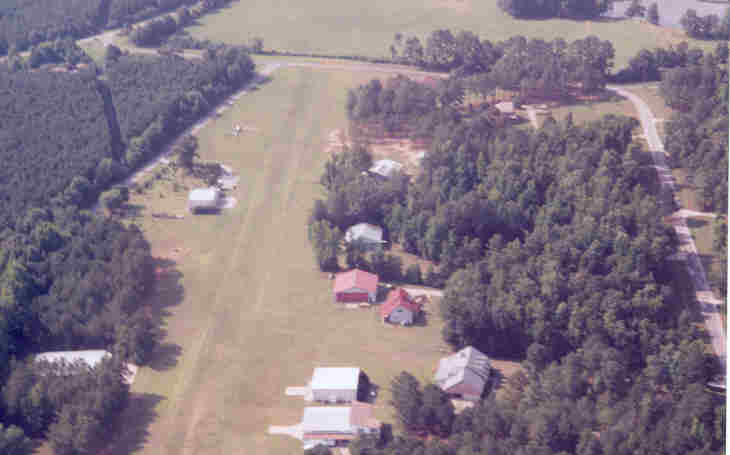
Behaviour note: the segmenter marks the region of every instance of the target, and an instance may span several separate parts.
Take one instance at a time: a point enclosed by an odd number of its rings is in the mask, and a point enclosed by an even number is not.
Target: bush
[[[404,280],[405,281],[412,284],[422,284],[422,276],[420,266],[417,264],[411,264],[406,270]]]

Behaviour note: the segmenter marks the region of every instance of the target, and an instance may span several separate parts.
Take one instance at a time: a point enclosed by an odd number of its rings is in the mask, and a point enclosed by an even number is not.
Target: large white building
[[[375,162],[369,170],[370,173],[381,177],[386,179],[390,178],[393,174],[402,170],[403,166],[402,164],[392,160],[388,159],[383,159]]]
[[[349,442],[361,434],[369,434],[378,433],[381,423],[372,417],[372,406],[366,403],[354,402],[350,407],[305,407],[301,424],[302,434],[305,449],[313,447],[319,444],[334,445],[340,442]]]
[[[469,346],[449,356],[441,359],[433,381],[445,392],[455,397],[471,401],[478,401],[481,397],[491,371],[489,357],[473,347]]]
[[[367,246],[372,246],[385,243],[383,240],[383,231],[381,227],[367,223],[358,223],[348,228],[345,234],[345,241],[349,243],[354,241],[359,242]]]
[[[361,369],[352,367],[337,367],[335,368],[315,368],[310,384],[313,400],[323,402],[352,402],[356,401]]]

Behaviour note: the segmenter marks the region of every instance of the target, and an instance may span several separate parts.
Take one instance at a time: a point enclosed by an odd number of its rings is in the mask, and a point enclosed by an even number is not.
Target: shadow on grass
[[[161,395],[146,393],[138,394],[132,393],[126,408],[120,414],[117,420],[111,440],[106,449],[103,453],[107,455],[127,455],[142,449],[150,434],[149,429],[149,425],[154,421],[157,416],[155,408],[163,399]]]
[[[155,287],[149,298],[148,310],[156,327],[158,327],[158,339],[164,339],[165,332],[162,328],[165,319],[171,316],[170,307],[178,305],[184,298],[184,289],[181,283],[182,275],[177,269],[175,261],[165,258],[155,258]],[[160,343],[149,356],[148,366],[156,370],[165,370],[177,366],[177,360],[182,351],[181,346],[170,343]]]

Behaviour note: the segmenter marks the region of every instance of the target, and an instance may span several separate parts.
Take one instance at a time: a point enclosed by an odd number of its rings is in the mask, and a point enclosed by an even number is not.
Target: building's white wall
[[[356,401],[357,390],[343,389],[313,389],[313,400],[318,401],[329,402],[334,395],[337,401],[345,402],[349,402]]]

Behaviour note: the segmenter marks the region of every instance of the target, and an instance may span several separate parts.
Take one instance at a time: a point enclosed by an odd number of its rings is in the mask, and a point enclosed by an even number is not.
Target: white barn
[[[355,402],[349,407],[305,407],[301,424],[304,448],[310,448],[319,444],[332,445],[339,443],[347,443],[362,434],[377,434],[380,429],[380,422],[372,417],[373,412],[372,406],[366,403]]]
[[[360,375],[360,369],[352,367],[346,367],[342,368],[315,368],[310,385],[312,392],[312,397],[314,401],[327,402],[352,402],[356,401]]]
[[[388,159],[383,159],[375,162],[369,170],[369,172],[376,175],[386,179],[390,178],[393,174],[402,170],[403,166],[402,164],[392,160]]]
[[[361,242],[365,245],[371,246],[385,243],[383,240],[383,231],[381,227],[367,223],[358,223],[348,228],[345,234],[345,241],[349,243],[354,241]]]
[[[221,193],[219,189],[214,187],[208,188],[200,188],[192,190],[189,194],[188,204],[188,208],[191,213],[195,213],[199,211],[211,211],[218,210],[221,197]]]

